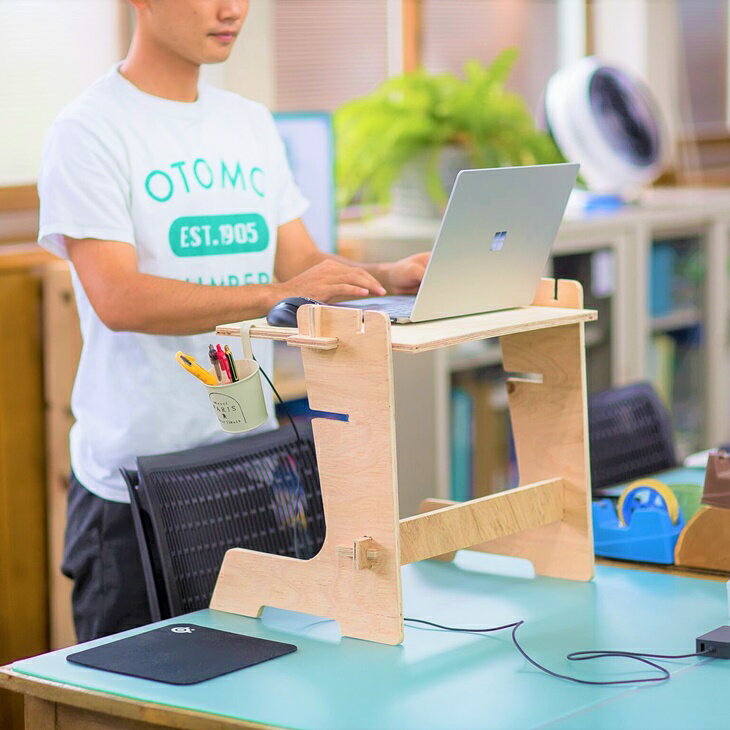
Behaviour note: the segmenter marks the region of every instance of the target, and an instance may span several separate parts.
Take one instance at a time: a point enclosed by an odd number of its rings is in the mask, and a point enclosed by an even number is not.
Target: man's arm
[[[238,287],[220,287],[201,285],[138,272],[136,250],[128,243],[91,239],[79,240],[65,237],[67,251],[92,306],[103,323],[112,330],[165,335],[186,335],[212,331],[217,324],[262,316],[278,301],[288,296],[303,295],[325,302],[385,293],[382,286],[371,274],[359,267],[337,261],[323,254],[309,265],[298,257],[295,267],[289,266],[286,280],[279,283]],[[285,229],[292,224],[279,227],[284,231],[285,248],[292,251],[298,250],[292,237]],[[308,242],[317,251],[300,220],[299,222]],[[276,262],[281,260],[278,252]]]
[[[425,252],[390,263],[359,263],[331,254],[326,254],[319,249],[311,238],[301,219],[297,219],[279,227],[275,268],[275,276],[282,281],[286,281],[306,270],[325,262],[336,263],[364,271],[376,279],[383,287],[379,290],[373,290],[373,294],[415,294],[419,288],[430,254]],[[320,298],[312,294],[297,291],[299,295]]]
[[[93,239],[78,240],[65,237],[67,251],[92,306],[103,323],[112,330],[141,332],[146,334],[185,335],[211,331],[217,324],[262,316],[276,301],[275,286],[251,285],[244,288],[206,286],[142,273],[138,271],[136,251],[131,244]]]

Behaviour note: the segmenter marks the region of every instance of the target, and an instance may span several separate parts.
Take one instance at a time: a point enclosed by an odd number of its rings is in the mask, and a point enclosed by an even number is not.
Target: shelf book
[[[457,502],[494,493],[517,485],[517,467],[510,421],[505,378],[501,367],[487,367],[475,371],[459,373],[453,376],[453,387],[451,391],[451,498]]]

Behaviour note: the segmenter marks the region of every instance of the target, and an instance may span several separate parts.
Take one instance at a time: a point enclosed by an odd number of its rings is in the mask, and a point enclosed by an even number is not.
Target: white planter
[[[392,218],[417,219],[440,219],[444,209],[433,201],[428,192],[426,183],[428,166],[430,159],[429,154],[424,152],[406,164],[401,175],[392,188],[392,199],[391,214]],[[439,175],[447,198],[450,193],[458,173],[461,169],[469,169],[471,165],[463,148],[455,145],[449,145],[441,150],[438,166]]]

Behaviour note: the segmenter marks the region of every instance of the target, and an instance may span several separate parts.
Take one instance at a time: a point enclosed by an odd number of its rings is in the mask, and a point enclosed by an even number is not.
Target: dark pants
[[[72,473],[70,483],[64,553],[61,571],[74,581],[72,598],[74,621],[78,641],[83,642],[147,624],[151,621],[148,605],[143,571],[137,545],[130,505],[101,499],[84,488]]]

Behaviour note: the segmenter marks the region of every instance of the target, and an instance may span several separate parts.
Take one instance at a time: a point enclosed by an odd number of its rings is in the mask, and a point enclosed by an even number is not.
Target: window
[[[120,58],[119,6],[116,0],[0,0],[0,96],[3,112],[0,116],[0,186],[36,182],[43,141],[50,125],[62,108],[82,92]]]
[[[727,81],[728,0],[678,0],[680,46],[679,51],[680,75],[685,99],[682,110],[682,121],[686,127],[693,128],[700,134],[724,131],[727,127]]]
[[[387,0],[265,0],[275,3],[274,26],[275,108],[280,111],[320,109],[332,111],[346,101],[370,92],[385,79],[387,72]]]
[[[422,58],[425,68],[433,72],[450,71],[460,75],[465,61],[475,59],[487,64],[506,48],[516,46],[520,51],[520,56],[512,72],[508,87],[524,96],[533,113],[539,116],[542,96],[547,81],[558,65],[558,0],[423,0],[422,30]]]

